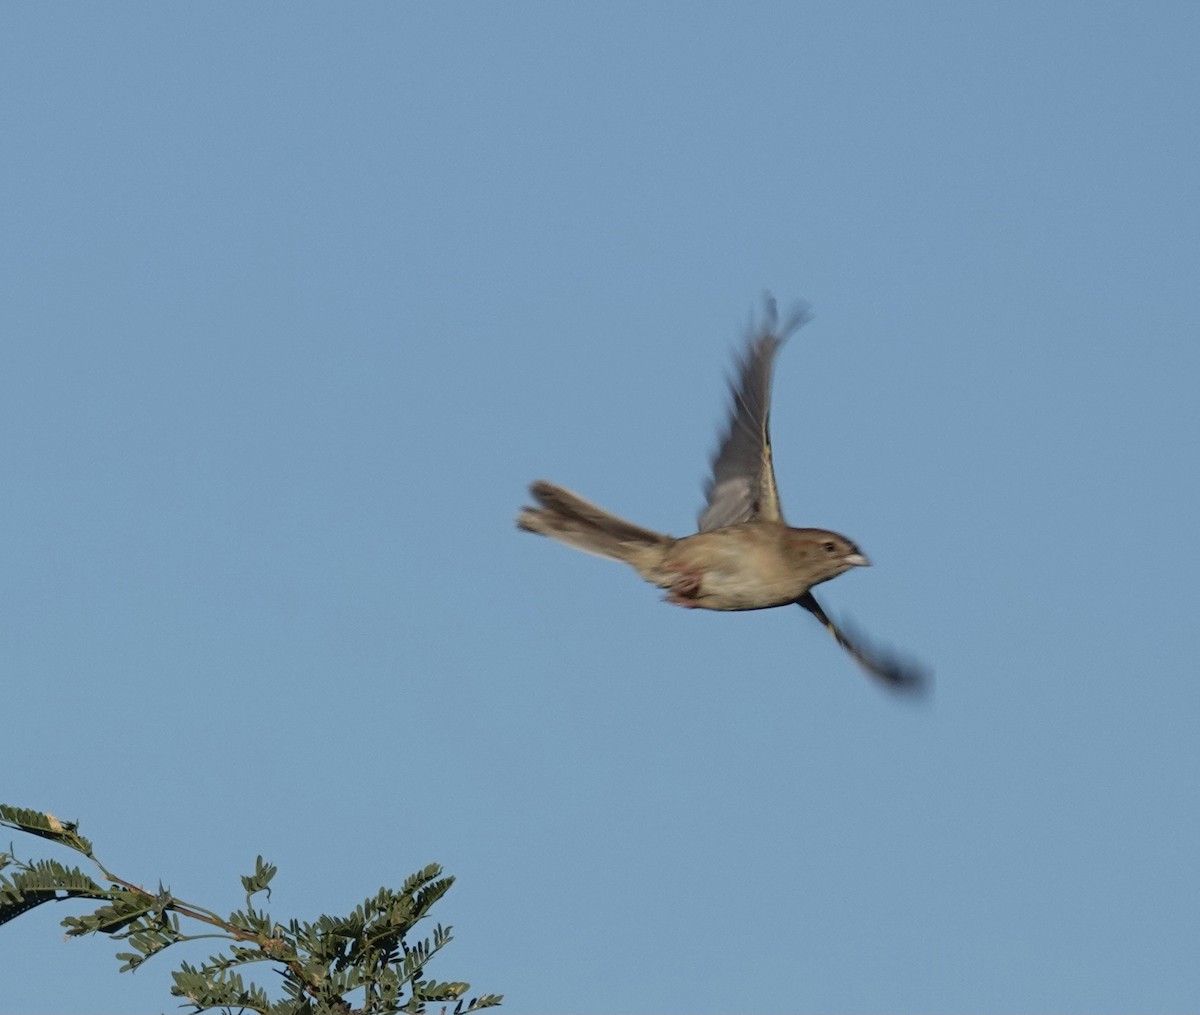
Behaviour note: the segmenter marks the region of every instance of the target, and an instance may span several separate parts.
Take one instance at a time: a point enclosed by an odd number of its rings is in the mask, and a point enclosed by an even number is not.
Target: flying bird
[[[874,649],[830,619],[811,592],[815,586],[870,562],[853,541],[831,530],[789,527],[782,513],[773,469],[769,425],[770,399],[775,356],[784,341],[810,318],[805,307],[780,324],[774,301],[768,298],[763,323],[753,328],[732,380],[729,421],[712,463],[696,534],[677,538],[634,525],[549,482],[537,481],[528,488],[537,506],[525,506],[516,518],[519,529],[541,534],[585,552],[625,562],[645,580],[666,590],[665,601],[683,607],[727,611],[754,610],[796,604],[812,614],[867,673],[891,688],[913,690],[925,686],[928,674],[921,668]]]

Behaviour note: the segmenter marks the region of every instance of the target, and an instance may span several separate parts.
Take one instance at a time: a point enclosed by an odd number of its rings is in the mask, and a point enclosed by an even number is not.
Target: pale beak
[[[843,559],[844,563],[851,566],[870,566],[870,562],[866,556],[861,553],[854,553],[846,555]]]

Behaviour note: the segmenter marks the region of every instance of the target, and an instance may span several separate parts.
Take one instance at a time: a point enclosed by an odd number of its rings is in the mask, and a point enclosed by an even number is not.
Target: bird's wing
[[[736,379],[731,382],[731,403],[728,427],[712,460],[712,474],[705,487],[706,505],[699,517],[699,532],[756,519],[783,522],[772,462],[769,426],[772,373],[775,354],[787,336],[810,318],[807,306],[800,306],[780,327],[774,300],[768,297],[763,323],[753,330],[745,351],[738,359]]]
[[[893,656],[867,649],[858,637],[851,637],[831,621],[812,594],[807,592],[797,600],[797,604],[807,610],[830,632],[841,647],[869,674],[893,689],[908,691],[922,691],[928,687],[930,678],[928,672],[916,666],[904,662]]]

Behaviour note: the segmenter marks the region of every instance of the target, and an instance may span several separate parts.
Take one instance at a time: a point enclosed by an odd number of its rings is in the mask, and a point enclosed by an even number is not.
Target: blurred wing
[[[808,307],[800,306],[780,328],[774,301],[768,297],[763,324],[752,334],[745,352],[738,358],[736,382],[731,383],[730,419],[727,430],[712,461],[712,475],[705,487],[706,505],[699,518],[699,532],[757,519],[783,522],[772,464],[769,423],[772,374],[775,354],[786,338],[809,319]]]
[[[850,636],[832,622],[810,591],[797,600],[797,604],[810,612],[830,632],[841,647],[869,674],[893,689],[911,692],[925,690],[929,684],[929,674],[921,668],[904,663],[893,656],[873,651],[864,646],[859,638]]]

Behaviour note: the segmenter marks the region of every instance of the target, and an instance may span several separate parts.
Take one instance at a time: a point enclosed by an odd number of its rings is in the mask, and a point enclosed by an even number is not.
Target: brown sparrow
[[[782,515],[773,468],[769,430],[769,409],[774,358],[784,339],[808,320],[807,309],[800,309],[779,326],[774,302],[768,298],[764,323],[752,332],[746,350],[738,362],[728,428],[715,456],[697,533],[677,539],[627,522],[551,483],[537,480],[529,489],[538,506],[523,508],[516,521],[521,530],[543,534],[577,549],[628,563],[646,580],[667,590],[666,601],[683,607],[730,611],[763,609],[795,603],[810,612],[867,672],[892,687],[914,689],[925,684],[925,672],[867,648],[832,622],[812,594],[812,587],[869,562],[852,540],[830,530],[788,527]]]

